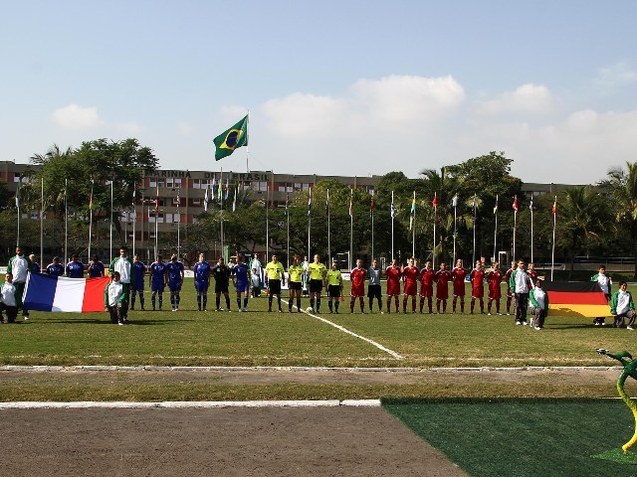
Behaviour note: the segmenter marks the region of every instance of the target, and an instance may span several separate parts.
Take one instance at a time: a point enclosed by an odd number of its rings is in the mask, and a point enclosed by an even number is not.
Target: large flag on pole
[[[410,212],[410,218],[409,229],[412,230],[415,217],[416,209],[416,195],[414,190],[413,195],[413,197]]]
[[[227,130],[222,133],[213,140],[216,149],[215,156],[215,160],[219,160],[232,154],[236,148],[248,145],[248,114],[244,118]]]

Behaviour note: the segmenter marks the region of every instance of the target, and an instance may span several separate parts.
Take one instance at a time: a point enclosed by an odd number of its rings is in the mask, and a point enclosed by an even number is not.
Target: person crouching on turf
[[[193,267],[194,281],[194,285],[196,292],[197,303],[198,311],[206,311],[207,307],[207,294],[210,282],[211,268],[209,264],[204,258],[204,254],[200,252],[198,262]]]
[[[629,319],[627,330],[633,330],[635,319],[636,318],[635,307],[632,295],[627,289],[627,284],[624,280],[619,283],[619,289],[611,296],[610,309],[611,314],[614,318],[614,327],[624,327],[624,317]]]
[[[285,284],[285,274],[283,265],[278,260],[277,256],[274,253],[270,262],[265,266],[265,274],[268,291],[268,312],[272,312],[272,306],[273,296],[277,295],[278,312],[282,312],[281,301],[281,286]]]
[[[541,279],[535,279],[535,287],[530,290],[529,295],[529,299],[531,306],[529,310],[532,316],[531,325],[535,330],[541,330],[544,326],[545,319],[548,314],[549,300],[548,295],[543,288]]]
[[[288,306],[289,312],[292,312],[293,303],[296,299],[296,304],[297,312],[301,312],[301,295],[303,284],[303,278],[304,270],[300,262],[300,257],[295,254],[293,261],[288,270],[289,301]]]
[[[105,306],[108,310],[110,315],[110,319],[113,324],[124,325],[124,320],[122,314],[122,310],[125,300],[124,286],[120,280],[120,272],[114,271],[111,275],[111,282],[105,287],[104,294]]]
[[[157,255],[156,259],[150,266],[149,282],[151,289],[151,299],[153,312],[156,310],[156,298],[158,295],[158,300],[159,310],[162,311],[163,301],[163,293],[165,289],[165,282],[166,266],[162,261],[161,255]]]
[[[224,295],[228,313],[231,312],[230,306],[229,287],[229,283],[231,272],[228,266],[224,263],[224,259],[220,257],[217,263],[212,270],[212,274],[215,280],[215,299],[216,311],[223,311],[223,309],[220,305],[221,301],[221,294]]]
[[[7,323],[15,323],[18,312],[17,303],[15,297],[16,289],[13,283],[13,277],[12,273],[7,273],[5,277],[5,281],[0,290],[0,323],[4,322],[2,314],[6,310],[7,318]]]
[[[237,259],[237,264],[232,269],[231,273],[237,296],[237,304],[239,312],[247,312],[247,309],[250,291],[250,270],[242,255],[239,255]],[[243,297],[243,303],[241,302]]]
[[[331,269],[327,271],[326,278],[328,285],[328,306],[330,313],[339,313],[339,300],[342,293],[343,285],[342,274],[334,260],[332,263]]]

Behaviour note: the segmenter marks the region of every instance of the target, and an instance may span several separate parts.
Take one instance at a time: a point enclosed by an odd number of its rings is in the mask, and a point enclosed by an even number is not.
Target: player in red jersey
[[[387,281],[387,313],[390,313],[392,296],[394,298],[395,304],[395,310],[397,314],[399,311],[399,303],[400,287],[401,271],[398,265],[398,259],[393,259],[391,265],[385,270],[385,274]]]
[[[486,276],[487,281],[489,289],[488,304],[488,315],[491,315],[492,304],[495,300],[496,313],[500,315],[501,284],[503,277],[499,263],[494,263],[493,270],[489,271]]]
[[[460,304],[461,312],[464,313],[465,301],[465,279],[467,272],[464,268],[462,259],[458,259],[454,268],[451,272],[451,277],[453,281],[453,312],[456,313],[456,306],[458,298],[460,299]]]
[[[414,264],[414,259],[410,258],[408,261],[408,266],[403,268],[402,273],[404,280],[403,307],[403,313],[407,313],[407,307],[408,297],[411,297],[412,303],[412,313],[416,312],[417,283],[419,275],[419,270]]]
[[[427,299],[429,312],[431,315],[432,311],[433,284],[435,280],[436,272],[433,270],[431,261],[427,261],[424,268],[420,272],[419,279],[421,283],[420,298],[420,313],[423,313],[425,298]]]
[[[512,260],[511,266],[505,273],[505,279],[507,284],[506,301],[506,311],[507,315],[510,315],[511,304],[514,297],[514,294],[510,287],[510,277],[513,272],[517,267],[517,262]]]
[[[442,312],[445,313],[447,304],[448,296],[448,283],[451,277],[451,272],[446,269],[446,262],[441,262],[435,276],[436,284],[436,307],[437,313],[440,313],[442,307]]]
[[[361,313],[364,313],[365,280],[367,273],[365,269],[362,268],[362,259],[356,259],[356,267],[350,271],[351,289],[350,313],[353,313],[355,304],[357,297],[359,300]]]
[[[483,315],[484,311],[484,286],[485,272],[482,265],[482,263],[479,259],[476,263],[475,267],[470,274],[470,278],[472,287],[471,308],[471,314],[473,314],[475,306],[475,302],[479,300],[480,306],[480,310]]]

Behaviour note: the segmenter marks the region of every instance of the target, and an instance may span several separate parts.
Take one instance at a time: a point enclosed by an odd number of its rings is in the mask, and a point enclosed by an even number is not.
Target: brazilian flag
[[[214,138],[213,142],[216,148],[215,159],[219,160],[230,155],[238,148],[248,144],[248,116],[246,115],[245,117],[233,126],[218,136]]]

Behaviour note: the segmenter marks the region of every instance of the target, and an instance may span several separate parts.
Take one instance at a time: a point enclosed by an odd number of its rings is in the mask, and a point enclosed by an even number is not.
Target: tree
[[[614,214],[616,222],[620,228],[627,230],[632,246],[632,250],[635,261],[633,276],[637,279],[637,162],[631,163],[626,161],[626,169],[618,167],[610,170],[606,179],[600,182],[600,186],[609,196],[612,200]]]

